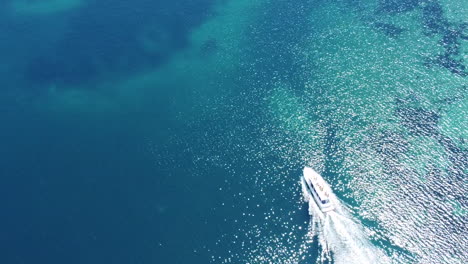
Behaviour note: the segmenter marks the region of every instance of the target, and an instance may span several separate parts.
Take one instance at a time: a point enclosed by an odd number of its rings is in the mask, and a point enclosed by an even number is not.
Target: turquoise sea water
[[[446,0],[235,0],[126,1],[118,0],[11,0],[0,2],[0,121],[0,212],[0,263],[468,263],[467,196],[467,95],[468,5],[464,1]],[[320,172],[334,190],[338,211],[323,219],[305,200],[300,182],[302,168],[307,165]]]

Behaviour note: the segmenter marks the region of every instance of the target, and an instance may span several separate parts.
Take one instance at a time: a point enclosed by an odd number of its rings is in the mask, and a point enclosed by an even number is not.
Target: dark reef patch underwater
[[[86,1],[81,5],[73,6],[63,14],[60,9],[55,12],[35,14],[34,12],[24,14],[19,12],[3,16],[2,23],[12,28],[3,33],[8,33],[7,45],[15,46],[19,39],[26,38],[27,42],[17,46],[17,52],[22,52],[23,58],[27,59],[24,69],[25,77],[32,84],[36,83],[43,84],[53,83],[70,84],[78,84],[89,81],[96,81],[107,72],[114,74],[136,72],[163,64],[170,56],[188,45],[188,36],[193,28],[199,26],[209,15],[213,0],[189,1],[161,1],[135,0],[131,6],[127,1],[118,0],[114,1]],[[32,27],[39,27],[42,34],[31,34]],[[52,5],[67,1],[50,0],[44,2]],[[17,0],[16,2],[30,3],[33,10],[35,2]],[[39,46],[45,49],[40,52],[30,52]],[[56,37],[47,31],[57,31],[60,36]],[[68,0],[70,3],[83,0]]]
[[[0,122],[0,201],[1,263],[282,263],[286,264],[311,263],[436,263],[468,264],[467,189],[468,154],[467,150],[468,104],[467,92],[468,8],[466,1],[444,0],[200,0],[160,1],[146,0],[9,0],[0,2]],[[307,202],[299,180],[305,165],[319,172],[333,188],[338,212],[322,219]]]

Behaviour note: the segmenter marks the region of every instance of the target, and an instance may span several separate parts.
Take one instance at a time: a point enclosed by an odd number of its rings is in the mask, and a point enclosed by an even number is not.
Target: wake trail
[[[333,260],[333,263],[344,264],[360,264],[391,263],[383,251],[371,243],[362,225],[357,222],[346,208],[342,204],[336,196],[331,195],[331,201],[337,206],[335,210],[324,214],[318,207],[313,199],[307,191],[304,181],[301,180],[304,199],[309,205],[310,224],[308,237],[312,238],[316,236],[321,247],[321,255],[317,263],[322,263]]]

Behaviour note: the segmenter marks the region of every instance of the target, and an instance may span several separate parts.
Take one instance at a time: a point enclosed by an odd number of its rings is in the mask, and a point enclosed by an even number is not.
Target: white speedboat
[[[335,208],[330,198],[331,190],[329,186],[321,176],[310,167],[304,167],[303,172],[303,180],[305,181],[306,185],[308,191],[315,201],[320,210],[324,213],[334,210]]]

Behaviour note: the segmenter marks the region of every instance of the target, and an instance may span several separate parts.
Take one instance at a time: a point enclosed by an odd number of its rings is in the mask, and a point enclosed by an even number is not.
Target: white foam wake
[[[301,179],[302,188],[305,201],[309,203],[309,213],[311,217],[308,236],[312,239],[316,237],[322,249],[321,250],[320,259],[316,262],[321,263],[326,261],[330,261],[333,256],[334,263],[361,264],[390,263],[389,258],[378,248],[370,242],[361,224],[356,221],[349,212],[333,194],[330,199],[336,206],[336,210],[323,214],[305,187],[305,182]]]

